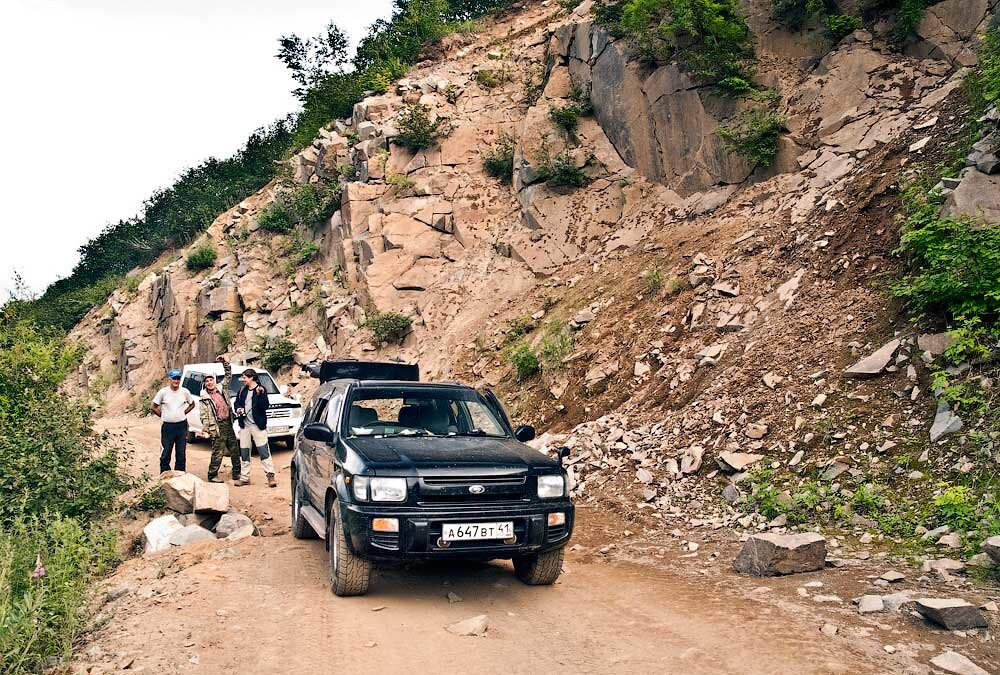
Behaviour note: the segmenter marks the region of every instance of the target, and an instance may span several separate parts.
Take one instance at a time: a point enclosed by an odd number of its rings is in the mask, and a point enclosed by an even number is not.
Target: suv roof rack
[[[311,365],[307,369],[311,376],[319,379],[323,383],[339,379],[366,380],[410,381],[415,382],[419,381],[419,366],[415,364],[408,364],[400,362],[386,362],[364,361],[349,359],[341,359],[330,361],[324,361],[318,365]]]

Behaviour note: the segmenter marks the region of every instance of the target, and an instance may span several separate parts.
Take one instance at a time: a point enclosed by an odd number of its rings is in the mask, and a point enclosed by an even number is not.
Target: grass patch
[[[186,266],[189,271],[196,272],[210,268],[215,262],[217,258],[217,251],[215,247],[209,243],[205,243],[193,249],[186,259]]]
[[[512,182],[514,166],[515,140],[510,134],[501,133],[496,144],[483,154],[483,167],[487,174],[506,183]]]
[[[549,116],[556,125],[566,133],[569,138],[575,139],[580,117],[582,113],[582,108],[579,104],[574,102],[563,106],[551,106],[549,112]]]
[[[414,181],[410,179],[404,174],[390,172],[386,175],[385,180],[386,184],[394,188],[401,193],[411,191],[415,185]]]
[[[538,347],[537,354],[541,367],[545,370],[556,370],[563,368],[563,360],[573,352],[574,344],[573,332],[566,321],[553,320],[545,324]]]
[[[525,340],[520,340],[508,346],[504,351],[504,355],[510,365],[514,368],[515,376],[518,381],[524,381],[534,376],[540,372],[540,364],[537,356],[529,344]]]

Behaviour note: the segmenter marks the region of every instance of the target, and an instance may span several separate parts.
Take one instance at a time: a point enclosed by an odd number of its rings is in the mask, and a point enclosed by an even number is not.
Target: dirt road
[[[128,584],[132,591],[101,609],[106,621],[83,650],[79,666],[96,666],[88,672],[116,672],[181,673],[356,673],[472,672],[485,673],[851,673],[928,672],[901,653],[890,657],[881,650],[882,642],[848,630],[831,639],[817,632],[824,619],[793,609],[787,611],[744,591],[760,584],[728,572],[727,584],[713,583],[690,574],[614,559],[596,551],[622,533],[622,524],[595,508],[581,507],[575,542],[583,547],[568,554],[564,576],[552,587],[525,587],[516,580],[508,563],[415,566],[377,570],[367,597],[338,599],[329,592],[323,541],[298,541],[288,533],[287,467],[292,453],[283,449],[275,452],[281,487],[268,490],[255,457],[253,486],[230,489],[234,504],[258,522],[264,536],[232,542],[198,544],[153,556],[130,559],[107,584],[111,587]],[[106,422],[109,428],[125,428],[137,446],[139,461],[155,471],[157,422],[123,418]],[[488,614],[490,626],[486,637],[460,637],[446,632],[445,625],[480,614]],[[209,452],[204,444],[189,450],[188,470],[204,476]],[[448,591],[461,596],[461,602],[449,602]]]

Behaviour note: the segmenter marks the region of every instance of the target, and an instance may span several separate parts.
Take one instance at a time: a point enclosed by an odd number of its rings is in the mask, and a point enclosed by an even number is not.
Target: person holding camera
[[[238,423],[240,428],[239,441],[241,456],[241,467],[240,480],[235,484],[241,486],[250,484],[250,460],[252,446],[257,447],[266,476],[269,487],[276,487],[275,470],[270,451],[266,430],[267,424],[268,394],[260,384],[256,370],[246,367],[241,376],[244,385],[237,394],[234,405]]]

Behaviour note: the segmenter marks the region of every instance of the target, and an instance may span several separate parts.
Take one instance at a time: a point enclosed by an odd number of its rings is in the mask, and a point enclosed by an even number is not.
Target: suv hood
[[[448,471],[494,467],[502,467],[525,470],[536,468],[551,468],[559,466],[557,461],[515,439],[482,437],[426,437],[365,438],[355,437],[343,441],[360,454],[372,469],[413,469],[417,475],[427,470],[443,470]]]

